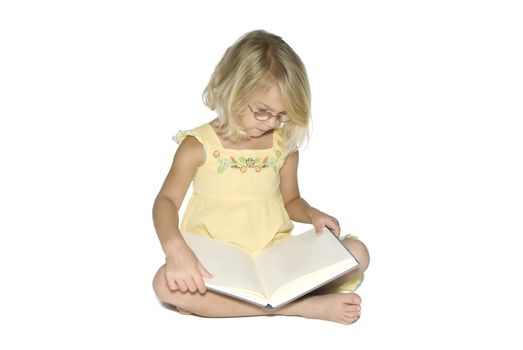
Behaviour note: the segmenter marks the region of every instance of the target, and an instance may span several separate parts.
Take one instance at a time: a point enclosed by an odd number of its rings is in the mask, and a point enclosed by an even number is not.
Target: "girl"
[[[353,292],[360,284],[369,262],[368,252],[364,244],[355,237],[347,236],[342,241],[360,263],[358,268],[305,296],[278,309],[269,311],[245,302],[206,290],[203,278],[212,278],[212,274],[203,266],[182,238],[180,230],[224,240],[238,245],[250,252],[262,249],[290,236],[294,221],[312,224],[319,233],[326,226],[340,237],[340,224],[335,218],[309,205],[300,195],[297,181],[298,149],[308,135],[310,120],[310,90],[305,68],[300,58],[280,37],[259,29],[246,34],[228,48],[212,75],[203,95],[204,103],[217,113],[217,118],[191,130],[180,131],[172,138],[180,145],[175,153],[172,166],[154,203],[153,218],[156,231],[166,256],[166,263],[156,272],[152,286],[160,300],[174,306],[183,314],[193,314],[209,317],[226,317],[282,314],[329,320],[347,324],[355,322],[360,316],[360,297]],[[179,228],[178,212],[191,182],[194,190]]]

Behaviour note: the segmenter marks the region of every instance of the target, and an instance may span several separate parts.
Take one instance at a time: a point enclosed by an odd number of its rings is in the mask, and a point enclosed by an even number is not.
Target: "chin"
[[[251,131],[249,132],[249,136],[252,137],[259,137],[265,134],[268,131],[263,131],[256,128],[255,128]]]

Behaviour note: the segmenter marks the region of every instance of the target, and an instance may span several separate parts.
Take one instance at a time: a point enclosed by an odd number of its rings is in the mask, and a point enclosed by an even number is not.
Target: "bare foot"
[[[300,301],[299,316],[308,318],[319,319],[337,322],[344,324],[351,324],[357,321],[360,317],[361,305],[360,307],[361,299],[358,294],[352,293],[344,294],[337,293],[333,294],[317,295],[307,297]]]
[[[184,315],[191,315],[192,313],[184,309],[177,307],[175,308],[179,311],[178,312]]]

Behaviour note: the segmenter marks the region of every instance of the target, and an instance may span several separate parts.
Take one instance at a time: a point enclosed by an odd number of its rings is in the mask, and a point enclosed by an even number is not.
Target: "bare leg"
[[[332,281],[310,293],[309,296],[318,295],[331,294],[335,290],[346,282],[365,272],[368,267],[370,260],[369,253],[364,243],[355,237],[347,237],[342,242],[356,258],[360,264],[359,264],[358,268]],[[185,315],[192,314],[187,310],[186,310],[181,307],[177,307],[179,312]]]
[[[349,250],[355,257],[359,263],[358,268],[330,282],[311,293],[315,295],[322,294],[326,294],[330,293],[335,290],[346,282],[365,272],[368,267],[370,260],[369,254],[367,249],[365,245],[360,240],[350,237],[346,237],[342,242]]]
[[[193,313],[200,316],[209,317],[228,317],[274,315],[299,316],[310,318],[327,320],[347,324],[352,323],[359,318],[361,298],[356,294],[330,294],[304,297],[275,310],[266,310],[254,305],[214,292],[208,291],[204,294],[169,290],[165,282],[163,265],[157,273],[153,282],[153,287],[159,299],[166,303],[173,305],[186,313]]]

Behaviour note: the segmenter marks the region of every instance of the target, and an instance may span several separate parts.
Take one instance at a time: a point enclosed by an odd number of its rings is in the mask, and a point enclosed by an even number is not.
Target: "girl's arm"
[[[187,137],[180,145],[177,150],[170,170],[155,200],[153,207],[153,220],[156,231],[162,247],[166,255],[171,254],[175,248],[185,243],[179,230],[179,219],[178,212],[198,167],[204,163],[205,159],[200,143],[192,137]]]
[[[153,208],[153,221],[159,239],[166,256],[165,273],[166,282],[171,290],[175,290],[205,293],[206,288],[202,277],[213,277],[210,273],[201,265],[193,251],[189,247],[184,240],[178,227],[179,223],[178,212],[190,184],[199,166],[205,162],[205,155],[199,142],[192,137],[187,137],[180,145],[174,157],[172,166],[158,195],[155,200]]]
[[[297,151],[288,156],[283,166],[280,170],[280,189],[286,210],[291,220],[294,221],[304,223],[311,223],[311,212],[316,209],[310,206],[300,195],[297,177],[297,170],[299,159],[299,152]]]
[[[288,156],[284,164],[280,170],[280,189],[286,210],[291,220],[297,222],[313,224],[317,232],[321,232],[323,227],[329,227],[338,237],[340,233],[340,229],[338,220],[331,216],[309,205],[300,195],[297,177],[297,171],[299,160],[299,152],[297,151]]]

